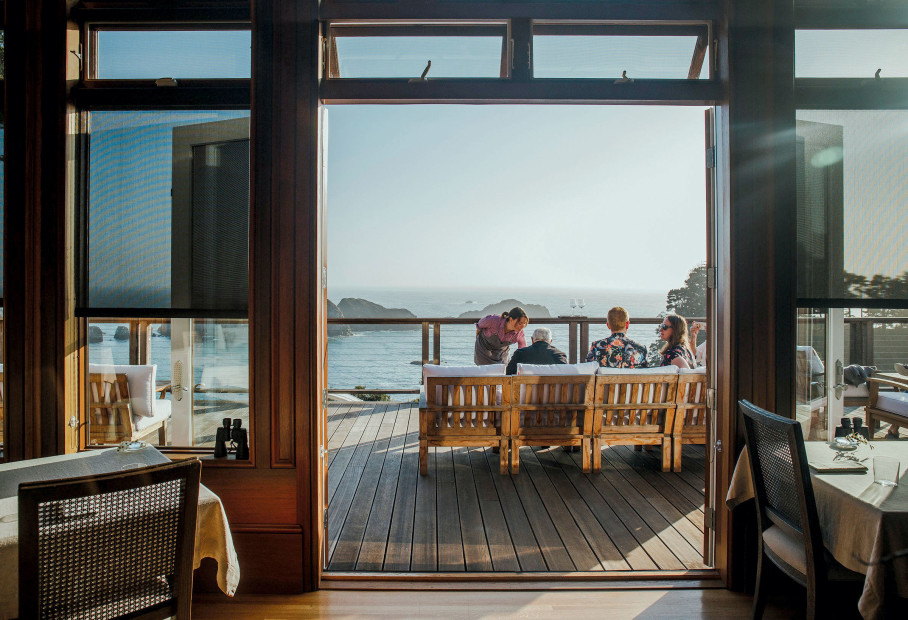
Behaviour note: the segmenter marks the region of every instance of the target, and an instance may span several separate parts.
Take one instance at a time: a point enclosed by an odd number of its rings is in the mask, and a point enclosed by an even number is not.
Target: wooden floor
[[[456,572],[522,572],[679,571],[705,568],[702,556],[703,539],[704,453],[702,446],[685,446],[682,473],[664,473],[659,469],[660,450],[635,452],[630,446],[604,449],[602,474],[584,475],[579,469],[580,454],[568,454],[561,448],[522,448],[520,475],[499,475],[498,458],[489,448],[430,448],[429,476],[418,475],[418,411],[414,403],[356,403],[328,407],[329,464],[329,571]]]

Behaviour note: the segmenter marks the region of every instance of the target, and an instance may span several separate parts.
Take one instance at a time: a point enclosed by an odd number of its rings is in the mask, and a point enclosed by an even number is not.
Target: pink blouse
[[[489,336],[496,334],[501,343],[517,343],[519,349],[527,346],[524,332],[522,330],[506,332],[507,319],[503,318],[499,315],[488,315],[477,322],[476,327],[483,331],[484,335]]]

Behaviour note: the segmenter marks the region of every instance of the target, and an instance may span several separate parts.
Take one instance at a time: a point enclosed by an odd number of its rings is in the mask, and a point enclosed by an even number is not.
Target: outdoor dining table
[[[896,441],[875,441],[868,445],[861,445],[852,454],[867,466],[867,472],[819,474],[811,469],[811,478],[824,544],[835,560],[850,570],[866,575],[863,592],[857,608],[867,620],[884,617],[885,613],[884,603],[887,593],[908,598],[908,460],[908,444]],[[726,499],[727,507],[732,508],[754,496],[748,451],[745,446],[737,462]],[[873,460],[877,455],[898,458],[900,483],[895,487],[887,487],[874,483]],[[825,442],[804,442],[808,462],[830,463],[837,452]]]
[[[16,617],[18,613],[18,487],[20,483],[109,473],[141,467],[169,463],[169,459],[151,445],[135,451],[120,451],[116,448],[88,451],[74,454],[28,460],[0,465],[0,568],[0,620]],[[200,484],[194,556],[194,568],[198,568],[203,558],[210,557],[218,561],[217,582],[220,590],[232,597],[239,583],[240,571],[226,515],[220,499],[203,485]]]

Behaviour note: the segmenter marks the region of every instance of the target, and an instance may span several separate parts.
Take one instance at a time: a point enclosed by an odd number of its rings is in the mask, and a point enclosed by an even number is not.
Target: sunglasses
[[[671,325],[661,324],[658,326],[659,331],[664,331],[670,329],[671,329]]]

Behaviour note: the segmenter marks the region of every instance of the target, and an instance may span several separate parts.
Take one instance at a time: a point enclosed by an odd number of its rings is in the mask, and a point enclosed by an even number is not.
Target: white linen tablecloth
[[[867,575],[858,609],[867,620],[884,617],[883,604],[887,587],[900,596],[908,598],[908,555],[893,559],[891,554],[908,549],[908,443],[893,441],[875,442],[870,446],[860,446],[853,454],[859,458],[866,458],[867,471],[859,474],[849,473],[818,474],[812,471],[811,477],[824,544],[833,557],[846,568]],[[730,509],[754,496],[748,453],[746,447],[738,459],[725,501]],[[874,456],[888,456],[900,460],[900,484],[896,487],[885,487],[874,483],[873,460]],[[829,462],[836,452],[824,442],[804,442],[808,461]]]
[[[240,570],[224,508],[219,498],[203,485],[200,485],[194,557],[194,568],[199,568],[202,558],[209,557],[215,559],[218,565],[217,582],[220,589],[229,596],[234,596],[240,577]],[[0,498],[0,577],[0,620],[17,617],[18,613],[18,497]],[[75,454],[50,457],[0,465],[0,477],[5,472],[38,464],[59,463],[75,459],[90,458],[105,451],[91,451]]]

